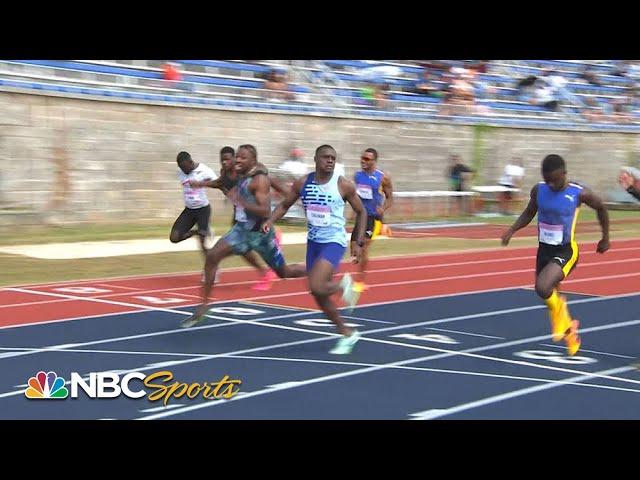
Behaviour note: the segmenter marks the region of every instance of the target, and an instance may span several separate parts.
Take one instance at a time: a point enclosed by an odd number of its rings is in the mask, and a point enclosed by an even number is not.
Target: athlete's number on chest
[[[562,244],[563,240],[563,225],[553,225],[541,223],[539,225],[539,241],[546,244],[553,245],[558,245]]]
[[[373,197],[373,193],[372,188],[370,185],[358,184],[357,187],[357,193],[360,198],[365,199],[372,199]]]
[[[307,218],[310,224],[313,226],[325,227],[330,225],[331,210],[329,206],[313,205],[308,205],[307,208]]]

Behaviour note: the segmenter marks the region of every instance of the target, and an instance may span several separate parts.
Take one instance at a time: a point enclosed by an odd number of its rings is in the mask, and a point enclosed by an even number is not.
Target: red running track
[[[0,327],[138,311],[142,310],[177,309],[198,304],[200,273],[186,273],[110,279],[85,280],[0,289]],[[366,280],[369,289],[362,295],[360,304],[368,304],[459,293],[533,286],[536,248],[502,248],[447,253],[389,257],[371,260]],[[581,257],[577,268],[561,287],[564,291],[595,295],[613,295],[640,291],[640,239],[614,241],[611,250],[603,255],[595,253],[595,242],[580,244]],[[305,279],[276,281],[269,292],[257,292],[251,289],[258,277],[257,272],[247,269],[222,271],[222,282],[214,288],[214,302],[251,300],[290,307],[315,308],[315,303],[308,293]],[[343,263],[340,271],[355,271],[353,264]]]

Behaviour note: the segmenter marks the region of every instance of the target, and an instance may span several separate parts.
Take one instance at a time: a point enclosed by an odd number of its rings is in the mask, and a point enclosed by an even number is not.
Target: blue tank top
[[[346,247],[347,243],[347,236],[345,228],[344,208],[345,202],[340,193],[338,186],[339,175],[334,173],[329,181],[325,184],[318,184],[315,180],[315,171],[308,175],[300,194],[307,218],[308,230],[308,240],[320,243],[337,243]]]
[[[371,216],[379,217],[378,216],[376,208],[382,204],[384,200],[384,197],[381,186],[384,175],[383,171],[376,169],[371,176],[362,170],[356,172],[354,178],[358,195],[360,198],[367,212]]]
[[[538,225],[539,239],[540,243],[551,245],[563,245],[574,242],[575,227],[579,212],[580,203],[579,196],[584,187],[574,183],[569,183],[566,188],[560,191],[553,191],[544,181],[538,184],[537,198],[538,210]]]

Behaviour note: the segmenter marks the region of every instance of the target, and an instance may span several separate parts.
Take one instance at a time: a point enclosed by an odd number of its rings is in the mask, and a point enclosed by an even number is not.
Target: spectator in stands
[[[558,73],[551,70],[546,70],[543,75],[543,79],[553,90],[554,95],[559,99],[563,99],[573,105],[584,106],[584,102],[577,96],[572,93],[568,86],[568,80]]]
[[[625,96],[614,99],[610,101],[612,112],[612,120],[617,123],[631,123],[632,119],[631,108],[632,110],[632,100],[629,96]]]
[[[361,105],[374,106],[376,101],[375,96],[376,92],[374,87],[370,85],[364,85],[358,90],[358,95],[355,99],[355,103]]]
[[[515,93],[520,101],[530,101],[531,97],[535,94],[535,85],[538,79],[537,75],[529,75],[517,81],[516,88],[517,92]]]
[[[455,192],[463,192],[468,190],[468,183],[471,179],[475,171],[463,163],[461,157],[456,154],[450,154],[450,165],[447,171],[447,176],[449,181],[450,189]],[[467,213],[468,211],[468,202],[464,201],[464,196],[460,195],[457,199],[460,211]]]
[[[182,76],[178,69],[176,64],[170,62],[166,62],[162,67],[164,80],[171,82],[178,82],[182,80]]]
[[[585,101],[586,105],[580,112],[584,118],[588,121],[592,123],[600,123],[606,121],[606,117],[605,113],[600,105],[597,100],[593,97],[587,97]]]
[[[472,61],[470,68],[476,71],[477,73],[482,74],[487,73],[489,65],[489,61],[487,60],[474,60],[476,61]]]
[[[588,82],[593,85],[598,86],[602,86],[601,82],[598,78],[596,73],[594,69],[593,71],[589,65],[585,65],[584,69],[582,71],[581,77]]]
[[[439,112],[442,115],[461,115],[474,113],[475,95],[473,84],[471,82],[471,77],[466,69],[456,68],[451,70],[461,76],[454,78],[449,87],[449,95],[445,95],[444,101]]]
[[[308,173],[310,169],[304,161],[303,158],[304,155],[302,150],[299,148],[293,148],[290,152],[288,160],[286,160],[279,166],[279,170],[286,173],[291,175],[293,179],[294,178],[298,178]]]
[[[536,88],[534,97],[530,99],[530,104],[541,106],[550,111],[558,112],[559,101],[555,94],[554,87],[539,79],[536,82]]]
[[[375,104],[377,108],[381,109],[385,109],[389,107],[389,93],[390,87],[388,83],[384,82],[377,82],[374,89],[374,94]]]
[[[618,61],[613,61],[614,67],[612,74],[617,76],[626,77],[628,72],[628,65],[626,61],[620,60],[616,60]]]
[[[524,178],[525,171],[523,166],[523,162],[521,158],[515,158],[505,166],[503,173],[498,182],[500,186],[502,186],[513,189],[521,189]],[[511,215],[511,205],[517,201],[517,196],[511,191],[504,191],[501,197],[502,208],[504,215]]]
[[[444,94],[441,90],[439,85],[435,83],[435,76],[430,69],[424,68],[420,79],[418,79],[414,85],[414,91],[415,93],[428,96],[441,98]]]
[[[288,82],[286,70],[278,68],[279,69],[272,69],[268,74],[263,88],[266,90],[266,97],[269,99],[273,99],[279,101],[290,101],[295,100],[295,94],[290,89]]]
[[[165,84],[168,88],[179,89],[189,91],[193,91],[193,84],[183,81],[183,77],[179,69],[179,64],[172,62],[167,62],[162,65],[162,74]]]

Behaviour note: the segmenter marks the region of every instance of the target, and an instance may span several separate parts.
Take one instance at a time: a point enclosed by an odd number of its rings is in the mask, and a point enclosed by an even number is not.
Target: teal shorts
[[[226,243],[231,246],[234,254],[239,255],[244,255],[251,250],[256,251],[272,270],[277,270],[285,264],[285,260],[281,249],[276,240],[275,231],[273,228],[267,233],[260,231],[254,231],[244,228],[241,223],[236,223],[232,228],[223,238]]]

